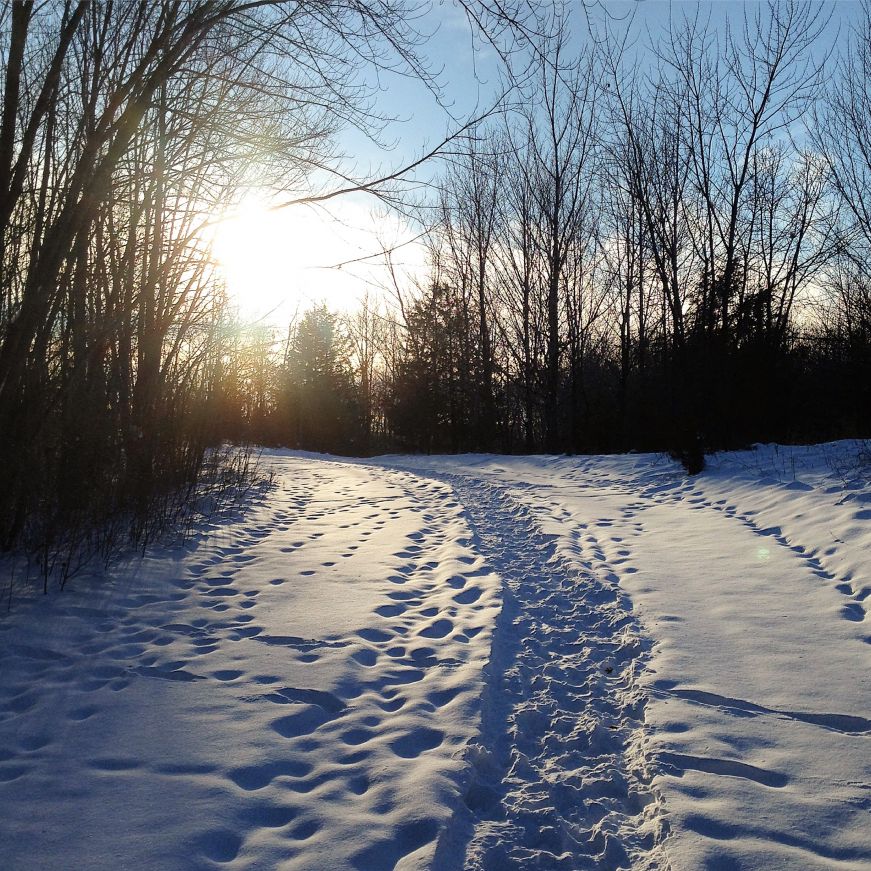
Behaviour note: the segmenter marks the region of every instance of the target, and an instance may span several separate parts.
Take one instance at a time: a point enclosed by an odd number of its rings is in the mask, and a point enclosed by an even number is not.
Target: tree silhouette
[[[285,365],[284,410],[291,441],[296,447],[317,451],[348,453],[357,448],[362,433],[361,414],[350,357],[350,340],[343,328],[338,315],[329,311],[326,305],[319,305],[306,312],[297,326],[288,345]]]

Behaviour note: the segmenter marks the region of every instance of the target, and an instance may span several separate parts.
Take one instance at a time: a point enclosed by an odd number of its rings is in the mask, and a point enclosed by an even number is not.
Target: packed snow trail
[[[539,458],[490,456],[398,458],[395,462],[441,477],[454,475],[485,482],[527,508],[537,530],[552,537],[556,555],[579,571],[599,563],[630,598],[646,633],[654,641],[647,670],[639,678],[647,699],[645,714],[654,787],[663,798],[670,834],[664,845],[673,871],[773,871],[871,870],[871,634],[867,609],[871,596],[871,487],[868,465],[858,466],[855,444],[804,447],[770,448],[711,457],[706,473],[691,479],[666,458],[654,456]]]
[[[471,520],[477,548],[504,580],[503,609],[496,628],[485,696],[481,741],[469,754],[472,769],[464,797],[465,807],[444,839],[455,855],[452,867],[481,871],[516,869],[601,869],[667,867],[659,845],[663,834],[658,799],[650,785],[643,750],[644,699],[636,680],[646,651],[627,600],[613,581],[604,562],[580,572],[555,554],[554,537],[538,532],[525,509],[495,487],[460,476],[446,476]],[[458,841],[467,840],[463,861],[457,862]]]

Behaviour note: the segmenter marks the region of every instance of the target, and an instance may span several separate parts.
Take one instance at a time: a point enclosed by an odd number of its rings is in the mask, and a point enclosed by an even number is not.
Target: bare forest
[[[643,69],[616,26],[599,33],[595,45],[579,55],[559,31],[539,43],[521,81],[499,111],[456,138],[441,158],[432,193],[415,213],[425,231],[431,269],[408,288],[396,280],[350,315],[319,308],[303,313],[287,333],[262,331],[242,343],[238,380],[224,397],[238,436],[309,449],[352,454],[391,451],[598,452],[670,449],[698,467],[704,451],[774,440],[793,442],[868,435],[871,400],[869,276],[871,140],[871,29],[866,9],[862,29],[844,35],[842,48],[820,49],[826,10],[814,4],[774,4],[737,20],[726,34],[711,32],[702,16],[674,20]]]
[[[724,29],[713,29],[703,14],[679,15],[642,51],[624,24],[525,2],[460,4],[468,24],[504,61],[503,97],[496,106],[464,122],[423,162],[374,179],[348,176],[334,147],[336,132],[352,126],[376,136],[379,125],[361,70],[391,68],[438,86],[412,6],[383,3],[160,0],[155,3],[5,3],[0,18],[0,545],[62,580],[83,558],[158,537],[220,483],[247,477],[247,462],[220,446],[250,442],[361,456],[392,451],[558,453],[670,450],[698,470],[708,450],[773,440],[796,442],[868,435],[871,383],[871,11],[865,6],[856,27],[829,41],[825,5],[807,2],[751,7]],[[397,277],[350,312],[315,306],[286,326],[237,320],[207,242],[210,223],[252,186],[272,190],[287,208],[357,189],[397,208],[427,244],[429,268],[410,284]]]

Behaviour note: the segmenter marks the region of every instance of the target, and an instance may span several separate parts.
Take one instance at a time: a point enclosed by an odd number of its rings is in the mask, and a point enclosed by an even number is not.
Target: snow
[[[402,459],[396,463],[444,476],[469,477],[511,497],[518,512],[531,511],[542,533],[556,536],[556,553],[582,576],[610,581],[630,597],[645,636],[655,643],[642,680],[647,757],[656,773],[650,786],[663,805],[671,835],[664,844],[673,869],[871,868],[871,643],[865,601],[871,590],[871,486],[849,474],[855,445],[831,445],[812,449],[771,447],[714,457],[707,473],[689,480],[670,462],[656,457],[533,459],[494,457]]]
[[[663,456],[575,457],[390,457],[351,462],[277,451],[264,458],[278,486],[233,522],[214,522],[189,548],[161,551],[116,569],[108,580],[79,578],[61,595],[20,597],[0,622],[0,838],[4,868],[161,869],[509,869],[870,869],[871,858],[871,627],[866,612],[871,586],[871,485],[852,442],[800,448],[769,446],[713,457],[703,475],[692,478]]]
[[[78,586],[60,595],[17,605],[2,625],[0,690],[0,839],[5,869],[132,869],[251,868],[426,868],[457,796],[464,746],[474,732],[498,598],[498,580],[468,545],[469,531],[448,487],[401,473],[294,458],[273,458],[279,488],[241,521],[215,532],[190,552],[154,556],[101,591]]]

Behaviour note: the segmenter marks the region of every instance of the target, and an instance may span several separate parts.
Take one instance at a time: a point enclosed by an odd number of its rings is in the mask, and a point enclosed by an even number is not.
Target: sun
[[[271,208],[268,201],[253,195],[243,200],[239,206],[216,220],[212,232],[212,253],[226,284],[232,303],[244,319],[268,319],[277,323],[286,322],[313,305],[323,302],[335,310],[350,310],[366,291],[369,276],[359,270],[338,268],[338,264],[356,260],[380,249],[369,215],[353,209],[298,206],[281,209]]]
[[[333,311],[352,311],[364,296],[390,284],[396,274],[388,275],[381,252],[399,246],[399,253],[393,262],[394,270],[411,273],[420,271],[426,262],[423,246],[414,242],[414,231],[396,218],[372,211],[360,202],[347,201],[324,207],[298,206],[279,209],[271,207],[268,200],[252,193],[236,207],[214,221],[210,238],[213,257],[225,281],[232,304],[244,320],[267,320],[276,324],[286,324],[314,305],[324,303]]]
[[[250,197],[216,222],[213,232],[212,251],[234,306],[244,319],[273,318],[279,320],[292,315],[306,291],[306,269],[313,259],[327,254],[328,229],[321,225],[315,230],[297,217],[270,210],[266,203]]]

